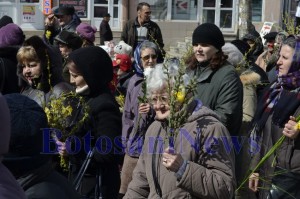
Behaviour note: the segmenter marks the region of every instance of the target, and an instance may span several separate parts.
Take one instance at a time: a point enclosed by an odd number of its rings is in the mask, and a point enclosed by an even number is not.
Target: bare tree
[[[253,28],[252,19],[252,0],[240,0],[239,5],[239,34],[239,38],[242,38],[245,34],[249,33],[249,31]]]

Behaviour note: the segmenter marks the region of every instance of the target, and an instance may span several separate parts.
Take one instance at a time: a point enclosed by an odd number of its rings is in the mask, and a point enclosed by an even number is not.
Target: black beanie
[[[192,44],[195,45],[199,44],[200,43],[213,45],[215,48],[220,49],[225,44],[224,37],[222,33],[218,27],[214,24],[208,23],[204,23],[200,25],[194,30],[192,38]]]
[[[6,15],[4,15],[0,20],[0,28],[1,28],[7,25],[8,24],[13,23],[13,22],[12,18]]]
[[[113,74],[113,70],[112,61],[106,51],[101,48],[97,46],[90,47],[80,48],[70,53],[69,58],[71,60],[75,63],[76,69],[80,72],[90,89],[90,95],[94,96],[108,90],[108,83],[112,80]]]
[[[237,47],[240,52],[244,55],[250,50],[250,46],[247,42],[240,40],[234,40],[230,42]]]

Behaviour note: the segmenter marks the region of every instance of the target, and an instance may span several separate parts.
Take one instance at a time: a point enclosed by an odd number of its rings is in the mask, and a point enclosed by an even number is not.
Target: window
[[[262,0],[252,0],[252,21],[257,22],[261,22],[262,20]]]
[[[168,0],[148,0],[147,3],[149,3],[151,7],[152,14],[151,18],[155,20],[164,20],[169,18],[172,20],[196,20],[197,14],[197,4],[198,0],[172,0],[169,5]],[[168,16],[168,7],[171,11],[171,12],[170,16]],[[139,2],[144,2],[144,0],[140,0]]]

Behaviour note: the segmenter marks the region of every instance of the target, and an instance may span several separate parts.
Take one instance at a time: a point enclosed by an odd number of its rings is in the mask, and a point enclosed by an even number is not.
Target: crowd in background
[[[124,26],[120,42],[114,45],[112,32],[109,25],[110,14],[106,12],[100,27],[100,46],[94,45],[97,28],[80,20],[72,6],[56,7],[45,19],[44,37],[34,36],[26,38],[21,28],[8,16],[3,16],[0,20],[0,131],[2,138],[0,142],[0,198],[178,198],[251,198],[275,199],[300,197],[300,140],[299,135],[300,93],[300,37],[283,31],[267,33],[263,38],[267,41],[264,45],[258,32],[254,29],[239,39],[226,43],[220,28],[210,23],[202,23],[192,33],[192,51],[181,60],[166,55],[160,27],[151,18],[151,6],[144,2],[137,4],[137,18],[128,21]],[[54,99],[58,99],[66,93],[76,93],[88,106],[88,117],[74,132],[75,138],[68,142],[52,135],[50,147],[54,154],[42,153],[45,149],[45,129],[51,128],[44,108]],[[173,146],[166,144],[172,114],[183,110],[171,102],[174,93],[168,91],[176,88],[181,63],[185,68],[183,88],[188,82],[195,81],[194,94],[184,108],[188,116],[181,125],[185,138],[176,133]],[[283,142],[271,156],[257,169],[258,164],[283,135]],[[83,107],[76,105],[72,114],[73,123],[85,115]],[[68,159],[68,170],[62,169],[58,155]],[[90,148],[83,146],[76,148],[77,140],[82,143],[88,142]],[[244,182],[242,189],[236,190]]]

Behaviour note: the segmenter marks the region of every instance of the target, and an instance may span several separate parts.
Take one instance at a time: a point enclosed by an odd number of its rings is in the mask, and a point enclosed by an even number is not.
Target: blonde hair
[[[38,57],[37,53],[33,47],[31,46],[25,46],[21,47],[18,51],[17,56],[17,60],[19,64],[21,64],[25,61],[29,61],[28,62],[32,61],[41,62],[41,61]]]

